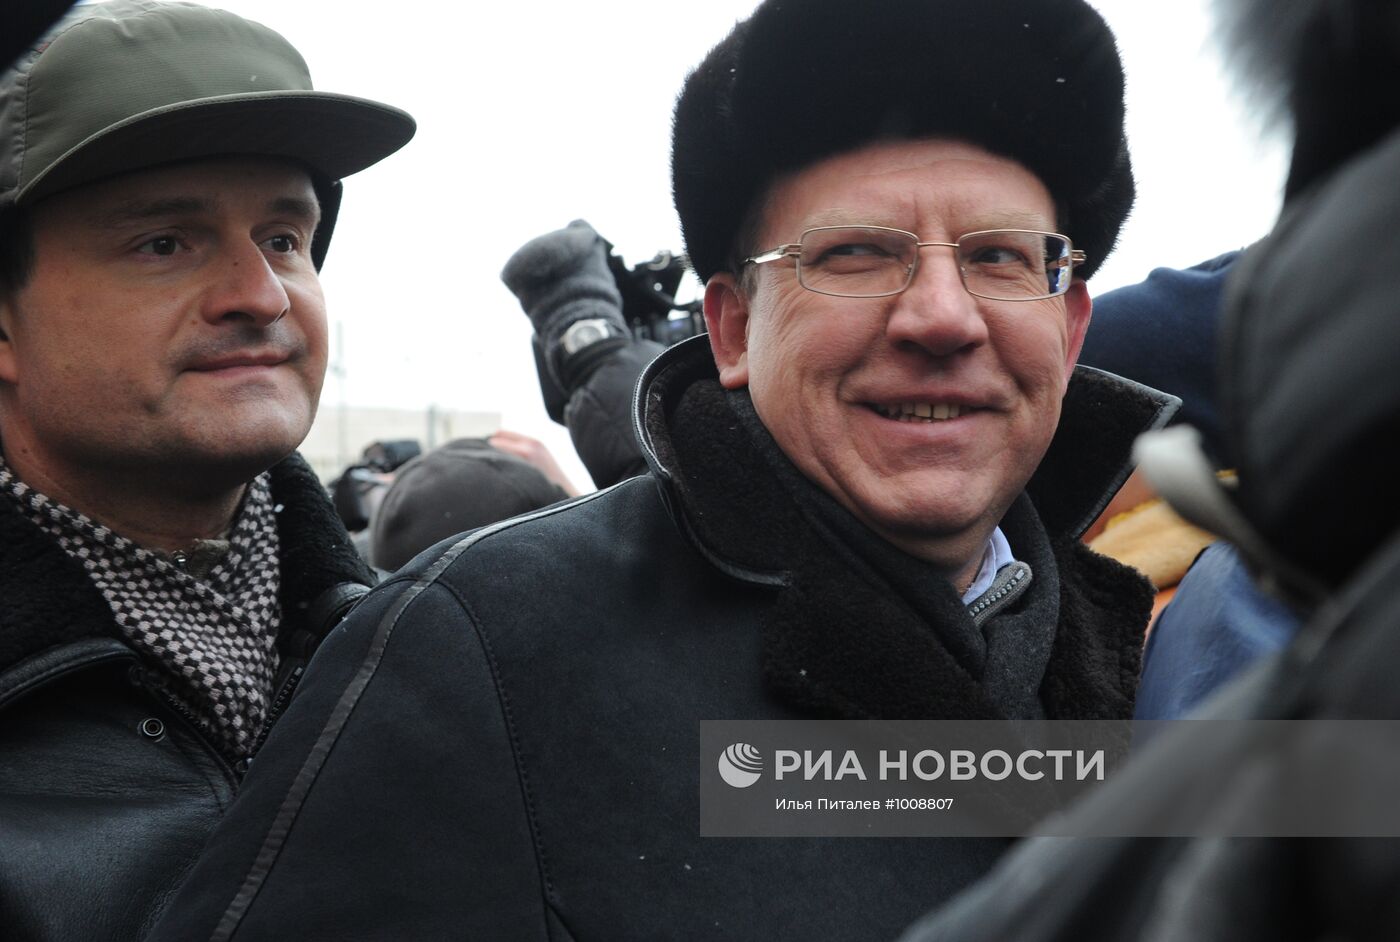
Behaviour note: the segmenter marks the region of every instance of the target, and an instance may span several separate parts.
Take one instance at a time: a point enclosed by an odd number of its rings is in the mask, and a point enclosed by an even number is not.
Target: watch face
[[[579,321],[569,327],[563,336],[563,347],[567,353],[574,353],[609,336],[606,323],[597,319]]]

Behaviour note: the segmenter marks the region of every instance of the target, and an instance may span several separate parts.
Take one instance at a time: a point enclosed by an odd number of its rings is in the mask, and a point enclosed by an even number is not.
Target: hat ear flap
[[[315,180],[314,185],[320,206],[320,220],[313,236],[311,247],[311,255],[314,266],[318,273],[322,268],[336,223],[343,193],[343,185],[341,181],[325,181]]]

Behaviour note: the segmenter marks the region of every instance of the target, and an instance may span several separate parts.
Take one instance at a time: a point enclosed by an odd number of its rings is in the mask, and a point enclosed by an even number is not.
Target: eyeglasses
[[[920,247],[952,247],[962,282],[969,294],[990,300],[1029,301],[1052,298],[1064,294],[1071,284],[1073,267],[1087,261],[1084,252],[1073,248],[1069,238],[1055,233],[1015,229],[985,230],[964,234],[954,242],[922,242],[911,232],[880,226],[824,226],[803,231],[798,242],[786,244],[744,260],[745,264],[763,264],[794,256],[799,284],[810,291],[839,297],[870,298],[897,295],[910,286],[917,268]]]

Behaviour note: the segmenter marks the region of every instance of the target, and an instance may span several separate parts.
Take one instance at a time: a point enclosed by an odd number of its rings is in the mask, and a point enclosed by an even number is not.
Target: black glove
[[[550,372],[567,394],[577,387],[597,365],[603,354],[627,343],[631,336],[622,313],[621,298],[608,264],[609,245],[585,220],[576,220],[567,227],[532,239],[513,254],[502,271],[502,280],[516,296],[526,314],[530,317]],[[561,341],[570,326],[582,320],[603,321],[605,339],[573,351],[566,351]]]

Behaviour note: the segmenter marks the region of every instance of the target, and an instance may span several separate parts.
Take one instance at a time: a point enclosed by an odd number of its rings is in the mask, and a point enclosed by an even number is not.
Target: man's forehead
[[[319,218],[319,201],[309,172],[297,162],[278,158],[238,157],[194,161],[129,173],[69,190],[42,201],[36,208],[96,226],[108,226],[172,215],[215,214],[235,208],[315,220]]]
[[[886,225],[905,229],[932,215],[961,231],[992,228],[1053,229],[1056,219],[1054,200],[1042,180],[1019,162],[958,140],[934,138],[879,142],[819,160],[775,180],[766,193],[762,218],[765,223],[796,224],[804,228],[828,225]]]

